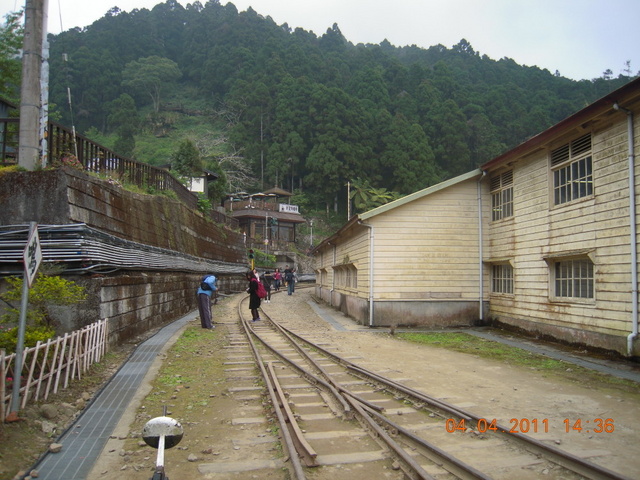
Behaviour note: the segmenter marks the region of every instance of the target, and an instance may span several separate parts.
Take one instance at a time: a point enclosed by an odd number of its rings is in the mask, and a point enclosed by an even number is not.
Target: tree
[[[0,70],[2,78],[0,82],[0,96],[12,101],[16,101],[19,96],[21,81],[21,63],[19,55],[23,40],[23,29],[21,25],[22,11],[18,12],[11,12],[5,15],[5,23],[0,26]]]
[[[170,59],[157,56],[151,56],[127,63],[123,71],[123,78],[122,85],[140,93],[147,94],[151,97],[155,114],[159,112],[162,92],[169,88],[169,86],[179,80],[182,75],[176,63]]]
[[[386,186],[396,191],[407,194],[417,191],[437,183],[441,180],[441,173],[436,164],[434,155],[422,128],[416,124],[410,124],[401,116],[397,115],[393,120],[390,131],[384,137],[384,150],[381,156],[381,169],[384,173],[383,178]]]
[[[127,94],[122,94],[117,99],[110,103],[109,107],[110,114],[108,117],[108,123],[118,137],[113,148],[118,154],[129,157],[132,156],[135,146],[135,135],[139,129],[140,119],[133,98]]]
[[[377,188],[372,186],[368,181],[358,178],[352,182],[352,188],[349,201],[353,201],[356,212],[364,212],[385,204],[397,199],[400,198],[400,194],[392,191],[388,191],[384,188]]]
[[[202,174],[203,167],[200,155],[193,141],[189,139],[186,139],[181,142],[178,148],[173,154],[171,159],[172,169],[181,176],[190,177],[203,175]]]

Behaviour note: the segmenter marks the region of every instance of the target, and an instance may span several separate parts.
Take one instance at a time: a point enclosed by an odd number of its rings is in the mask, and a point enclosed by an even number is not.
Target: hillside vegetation
[[[251,9],[242,13],[231,3],[222,6],[218,0],[182,6],[174,0],[169,0],[152,8],[124,12],[115,8],[88,27],[50,36],[50,98],[61,121],[124,155],[157,165],[168,163],[180,143],[188,137],[197,147],[207,168],[226,173],[230,191],[279,187],[303,193],[311,209],[346,209],[347,181],[405,195],[475,168],[628,82],[631,74],[576,82],[537,67],[522,66],[510,58],[495,60],[476,52],[465,39],[450,48],[438,44],[426,49],[415,46],[394,46],[389,43],[353,45],[335,24],[322,35],[276,23]],[[72,109],[67,106],[67,87],[72,92]]]

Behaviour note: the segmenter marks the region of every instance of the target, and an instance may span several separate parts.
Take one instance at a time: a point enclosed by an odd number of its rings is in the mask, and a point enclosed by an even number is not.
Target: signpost
[[[42,260],[42,254],[36,222],[31,222],[30,232],[26,247],[23,254],[23,258],[25,267],[25,276],[28,282],[28,286],[31,287],[35,276]]]
[[[26,325],[26,316],[28,304],[28,297],[29,291],[42,259],[42,254],[36,222],[31,222],[27,243],[23,254],[24,266],[21,306],[13,374],[12,396],[9,414],[5,421],[10,422],[19,420],[18,415],[21,384],[22,364],[23,358],[24,340]]]

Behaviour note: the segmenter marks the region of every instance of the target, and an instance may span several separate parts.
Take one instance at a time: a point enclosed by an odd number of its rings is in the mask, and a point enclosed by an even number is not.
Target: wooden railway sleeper
[[[291,461],[291,472],[295,480],[306,480],[306,477],[289,431],[287,427],[286,421],[279,408],[275,408],[276,415],[280,426],[280,430],[284,441],[284,447],[288,456]],[[241,309],[243,303],[241,300],[238,307],[238,313],[251,349],[257,364],[267,385],[271,400],[274,406],[278,404],[278,398],[275,397],[273,386],[271,385],[269,376],[255,345],[254,341],[251,337],[247,324],[243,320]]]
[[[441,466],[446,470],[460,478],[469,478],[487,480],[492,479],[475,468],[456,458],[451,456],[433,444],[417,436],[402,426],[397,424],[378,412],[367,407],[363,406],[364,411],[379,421],[391,427],[394,431],[403,436],[426,452],[423,455],[436,464]]]

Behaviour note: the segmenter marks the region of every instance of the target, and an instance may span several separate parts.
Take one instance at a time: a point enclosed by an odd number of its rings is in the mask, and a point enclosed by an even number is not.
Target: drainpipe
[[[369,273],[369,291],[368,295],[369,307],[369,326],[370,328],[374,326],[374,303],[373,298],[374,260],[374,230],[372,225],[364,223],[359,219],[358,223],[363,226],[369,228],[370,232],[370,251],[369,258],[370,256]]]
[[[479,266],[478,264],[479,272],[479,320],[482,324],[484,320],[484,311],[483,307],[484,289],[483,260],[483,219],[482,196],[481,182],[486,177],[486,171],[482,170],[482,175],[478,180],[477,184],[478,214],[478,227],[479,249]]]
[[[637,256],[637,248],[636,233],[637,229],[636,214],[635,181],[634,127],[633,112],[620,106],[616,102],[613,106],[614,110],[618,111],[622,111],[627,114],[628,144],[628,148],[629,154],[628,158],[629,178],[630,234],[631,267],[632,293],[632,331],[627,337],[627,356],[632,356],[633,352],[633,341],[638,335],[638,279]]]
[[[332,275],[332,283],[330,291],[330,296],[329,303],[333,308],[333,295],[335,288],[335,270],[333,270]],[[336,266],[336,248],[338,247],[330,242],[328,243],[333,246],[333,255],[332,266]]]

